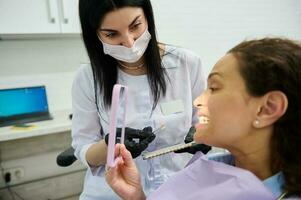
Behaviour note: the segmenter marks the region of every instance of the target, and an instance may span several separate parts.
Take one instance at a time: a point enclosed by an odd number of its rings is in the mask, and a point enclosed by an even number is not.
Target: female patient
[[[227,149],[230,153],[210,159],[216,160],[207,162],[222,164],[214,161],[219,161],[229,165],[222,165],[235,169],[239,172],[244,171],[255,177],[258,181],[271,195],[268,199],[285,198],[290,196],[301,197],[301,135],[300,131],[301,117],[301,44],[285,39],[273,38],[262,39],[243,42],[232,49],[217,62],[208,78],[208,89],[194,101],[194,105],[198,108],[199,122],[196,126],[196,132],[193,137],[196,142]],[[186,191],[180,199],[198,199],[202,197],[206,199],[215,199],[224,193],[240,187],[240,184],[230,188],[216,187],[216,192],[196,192],[202,190],[201,185],[194,186],[181,184],[182,180],[189,179],[197,179],[193,177],[209,177],[203,170],[193,170],[197,162],[206,163],[203,155],[197,158],[197,154],[186,168],[176,174],[171,178],[148,198],[153,199],[177,199],[173,194],[179,191]],[[116,152],[120,152],[120,159],[117,166],[108,170],[106,179],[115,192],[124,199],[146,199],[142,189],[138,171],[129,153],[123,145],[119,144],[116,147]],[[242,194],[231,195],[228,199],[249,199]],[[255,189],[250,191],[255,195],[260,191]],[[215,167],[212,171],[212,179],[216,172]],[[189,172],[195,176],[186,176]],[[251,176],[247,180],[253,180]],[[227,199],[225,195],[223,199]]]

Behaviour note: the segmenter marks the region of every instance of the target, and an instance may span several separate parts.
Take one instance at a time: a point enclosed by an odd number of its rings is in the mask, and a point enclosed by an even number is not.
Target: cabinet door
[[[37,33],[60,33],[60,24],[58,14],[58,9],[56,0],[0,0],[0,34],[14,34]]]
[[[79,33],[81,32],[79,20],[78,4],[78,0],[58,0],[58,5],[60,13],[61,28],[61,32],[64,33]]]

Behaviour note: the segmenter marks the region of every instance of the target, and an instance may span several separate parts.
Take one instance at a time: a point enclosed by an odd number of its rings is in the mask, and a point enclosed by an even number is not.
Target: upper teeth
[[[199,123],[204,124],[210,123],[209,122],[210,120],[206,117],[204,116],[200,116],[199,119]]]

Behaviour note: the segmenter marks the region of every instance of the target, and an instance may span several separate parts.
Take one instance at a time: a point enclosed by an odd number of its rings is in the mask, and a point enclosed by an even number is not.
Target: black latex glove
[[[152,132],[152,128],[149,126],[150,127],[146,127],[141,130],[137,129],[133,129],[128,127],[125,128],[125,134],[124,143],[126,147],[130,152],[133,158],[134,158],[138,157],[141,153],[143,151],[148,147],[149,143],[150,143],[155,139],[156,135]],[[117,128],[116,135],[116,142],[120,142],[121,132],[122,128]],[[106,144],[108,144],[109,134],[106,134],[105,139]]]
[[[173,152],[178,153],[184,153],[188,152],[189,153],[194,154],[198,151],[200,151],[205,154],[209,151],[211,150],[211,146],[210,146],[203,144],[195,144],[190,147],[189,147],[179,150]],[[193,136],[196,131],[195,127],[191,127],[189,130],[189,131],[186,136],[184,141],[185,143],[189,143],[193,141]]]

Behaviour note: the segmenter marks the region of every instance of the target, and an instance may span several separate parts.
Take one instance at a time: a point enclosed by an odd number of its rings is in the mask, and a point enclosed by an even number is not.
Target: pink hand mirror
[[[116,135],[116,126],[118,113],[122,113],[121,112],[123,108],[122,125],[122,127],[120,143],[124,143],[124,136],[125,126],[126,116],[127,98],[128,88],[125,86],[117,84],[115,84],[113,88],[112,97],[111,107],[111,111],[109,127],[109,138],[108,143],[107,162],[107,166],[112,167],[116,165],[118,158],[115,159],[115,155]]]

